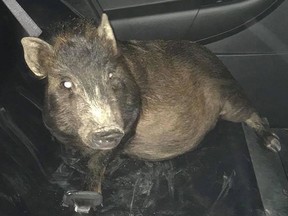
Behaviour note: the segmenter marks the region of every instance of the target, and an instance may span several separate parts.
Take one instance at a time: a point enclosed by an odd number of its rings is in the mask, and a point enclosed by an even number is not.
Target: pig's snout
[[[101,149],[103,150],[107,149],[111,149],[117,146],[121,141],[125,133],[120,130],[116,129],[111,129],[113,130],[107,130],[98,132],[91,134],[92,138],[92,144],[91,148],[96,149]]]

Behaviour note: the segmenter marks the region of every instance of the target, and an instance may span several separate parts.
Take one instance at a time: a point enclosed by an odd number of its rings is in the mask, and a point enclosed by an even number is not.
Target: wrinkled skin
[[[92,156],[87,166],[91,172],[87,177],[87,190],[95,191],[101,194],[101,183],[107,163],[112,159],[115,151],[119,150],[137,158],[148,160],[162,160],[174,157],[196,148],[207,132],[213,128],[219,119],[237,122],[244,122],[254,129],[266,147],[275,152],[280,151],[280,144],[276,135],[272,134],[252,107],[244,95],[241,89],[222,63],[209,51],[200,45],[187,41],[141,41],[117,42],[106,15],[103,15],[101,25],[97,28],[89,24],[84,24],[57,35],[51,45],[37,38],[22,38],[25,59],[32,72],[40,79],[47,78],[47,87],[43,115],[45,123],[55,137],[67,145],[71,145]]]

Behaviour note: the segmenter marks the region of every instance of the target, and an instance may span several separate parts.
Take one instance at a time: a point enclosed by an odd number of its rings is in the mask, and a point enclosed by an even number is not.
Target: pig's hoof
[[[278,152],[281,151],[281,145],[279,139],[279,137],[277,135],[273,133],[270,133],[264,137],[264,143],[267,149],[268,149],[274,152]]]
[[[102,195],[96,192],[86,191],[66,191],[63,197],[63,201],[62,205],[66,207],[73,207],[75,212],[82,213],[89,213],[89,212],[91,208],[95,210],[97,206],[98,206],[103,203],[102,202],[103,200]]]

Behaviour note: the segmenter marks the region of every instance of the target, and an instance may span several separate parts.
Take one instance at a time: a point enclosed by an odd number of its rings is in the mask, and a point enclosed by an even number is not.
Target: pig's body
[[[140,89],[142,100],[142,111],[137,125],[135,137],[131,141],[124,150],[129,154],[143,159],[156,160],[161,160],[173,157],[184,153],[196,147],[199,142],[210,129],[213,128],[219,118],[226,99],[223,89],[229,85],[237,87],[237,85],[223,65],[206,49],[194,43],[187,41],[168,41],[136,42],[127,43],[121,47],[122,53],[130,68]]]
[[[186,41],[156,41],[118,42],[115,38],[107,17],[103,15],[101,25],[97,28],[90,24],[81,25],[64,32],[55,37],[52,45],[38,38],[23,38],[24,56],[27,63],[34,75],[41,79],[46,77],[47,81],[43,119],[53,135],[64,144],[74,147],[91,156],[87,166],[89,170],[84,190],[92,191],[96,193],[101,193],[101,184],[107,163],[112,159],[117,149],[123,149],[125,153],[142,159],[155,160],[164,160],[184,153],[196,147],[208,131],[214,127],[218,119],[222,119],[237,122],[245,122],[249,127],[253,128],[265,147],[275,152],[280,151],[281,147],[277,136],[271,132],[269,127],[263,123],[261,119],[250,104],[233,78],[221,62],[209,51],[203,47],[194,43]],[[87,212],[87,206],[95,206],[101,202],[87,203],[81,194],[82,203],[85,208],[77,208]],[[118,148],[119,145],[125,148]]]

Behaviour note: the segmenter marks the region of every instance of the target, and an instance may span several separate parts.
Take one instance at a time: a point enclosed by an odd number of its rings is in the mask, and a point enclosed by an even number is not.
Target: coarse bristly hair
[[[52,37],[50,38],[50,42],[53,46],[56,52],[59,50],[64,48],[64,46],[70,47],[74,44],[80,45],[76,48],[85,47],[91,49],[93,48],[97,49],[101,48],[101,51],[103,51],[103,46],[108,51],[104,53],[108,55],[116,54],[113,50],[110,43],[107,43],[107,38],[100,35],[98,29],[98,25],[91,20],[83,19],[78,18],[73,20],[72,22],[67,22],[59,24],[58,25],[55,30]]]

